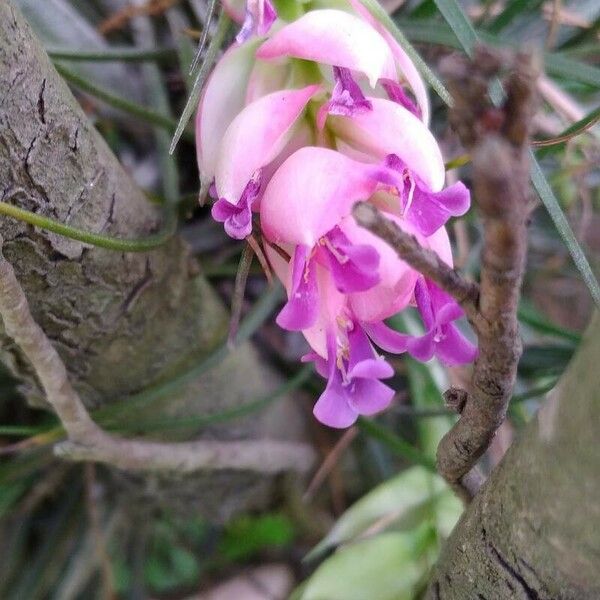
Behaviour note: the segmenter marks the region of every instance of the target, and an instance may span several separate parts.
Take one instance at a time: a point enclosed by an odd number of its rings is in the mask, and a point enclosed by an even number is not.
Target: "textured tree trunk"
[[[427,598],[438,600],[463,599],[590,600],[600,598],[600,447],[598,440],[600,422],[600,317],[596,315],[574,359],[543,406],[468,508],[444,548],[428,591]]]
[[[199,360],[224,339],[228,315],[213,291],[201,275],[184,242],[177,236],[160,249],[145,253],[122,253],[88,246],[4,217],[0,217],[0,227],[6,257],[12,264],[29,300],[34,317],[50,337],[65,362],[72,381],[89,409],[126,400],[127,396],[172,376]],[[7,1],[0,2],[0,199],[79,228],[126,238],[140,238],[160,228],[160,215],[119,165],[111,151],[90,123],[47,57],[20,13]],[[246,343],[198,381],[194,381],[158,404],[145,408],[147,417],[180,416],[215,413],[265,395],[279,384],[273,373],[260,363],[256,352]],[[207,516],[222,519],[239,509],[265,504],[271,498],[274,481],[257,473],[203,474],[168,487],[170,501],[185,500],[193,493],[196,508]],[[230,425],[211,428],[207,435],[221,439],[300,439],[304,434],[297,408],[284,400],[266,413]],[[30,403],[40,405],[44,400],[32,371],[20,352],[1,332],[1,359],[23,383],[24,394]]]

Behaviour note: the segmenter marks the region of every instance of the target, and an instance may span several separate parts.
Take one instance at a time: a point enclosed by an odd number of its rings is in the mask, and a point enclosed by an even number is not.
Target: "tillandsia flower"
[[[258,227],[270,265],[285,286],[288,299],[276,319],[282,328],[303,333],[312,351],[302,359],[313,361],[328,385],[313,409],[318,420],[332,427],[348,427],[361,415],[372,415],[388,407],[394,391],[381,381],[394,375],[391,367],[374,347],[393,353],[407,352],[424,362],[435,356],[448,365],[472,362],[477,350],[454,325],[463,313],[453,300],[400,259],[389,245],[356,224],[351,213],[356,201],[370,201],[423,246],[437,253],[446,264],[453,265],[450,244],[444,226],[450,217],[462,216],[469,208],[469,192],[461,182],[445,188],[445,169],[440,149],[428,128],[429,106],[425,86],[411,60],[386,29],[356,0],[310,2],[270,0],[224,0],[225,9],[242,26],[234,44],[222,55],[203,90],[196,118],[197,153],[201,182],[215,200],[211,213],[233,239],[245,239]],[[416,306],[424,324],[424,335],[414,337],[389,328],[384,320],[411,306]]]

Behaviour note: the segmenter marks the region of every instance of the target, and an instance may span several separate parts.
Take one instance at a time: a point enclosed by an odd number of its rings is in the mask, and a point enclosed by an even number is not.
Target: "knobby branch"
[[[482,223],[484,240],[479,285],[469,281],[438,258],[435,253],[420,246],[416,239],[403,231],[371,205],[359,202],[354,209],[354,217],[358,223],[390,244],[401,258],[455,298],[463,309],[478,339],[479,351],[468,390],[452,388],[445,393],[446,404],[460,413],[460,418],[439,444],[437,455],[438,471],[467,502],[476,492],[483,481],[476,468],[477,462],[489,446],[497,430],[504,420],[515,382],[518,362],[522,351],[518,329],[517,310],[527,251],[527,225],[533,205],[530,192],[528,155],[532,118],[537,107],[536,84],[538,69],[533,56],[527,53],[506,54],[479,46],[472,62],[461,56],[450,56],[442,66],[455,102],[450,114],[450,122],[473,157],[474,200]],[[489,89],[504,72],[504,101],[498,108],[490,100]]]

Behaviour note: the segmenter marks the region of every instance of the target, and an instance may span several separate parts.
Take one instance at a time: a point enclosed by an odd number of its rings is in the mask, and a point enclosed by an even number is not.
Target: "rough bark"
[[[600,535],[600,447],[597,442],[600,425],[600,316],[596,315],[574,359],[541,409],[472,502],[444,547],[427,595],[428,600],[464,599],[589,600],[600,598]]]
[[[68,368],[70,378],[88,408],[126,401],[127,396],[173,375],[211,351],[227,332],[227,313],[195,265],[184,242],[177,236],[162,248],[148,253],[118,253],[88,246],[4,217],[0,221],[0,233],[5,240],[4,251],[28,297],[34,317],[52,341]],[[0,2],[0,199],[87,230],[135,239],[160,228],[160,215],[119,165],[113,154],[89,121],[54,68],[19,12],[8,2]],[[158,405],[151,406],[152,416],[211,414],[264,395],[278,384],[272,374],[261,365],[253,349],[245,344],[209,373]],[[226,473],[189,479],[176,489],[169,483],[169,498],[174,501],[192,494],[207,501],[195,505],[210,517],[223,518],[235,510],[266,502],[272,491],[273,480],[251,472],[237,476]],[[302,435],[300,416],[288,402],[282,402],[265,414],[212,429],[206,434],[218,438],[250,438],[299,439]],[[40,405],[44,400],[30,366],[4,332],[0,334],[1,358],[24,384],[24,392],[29,402]]]

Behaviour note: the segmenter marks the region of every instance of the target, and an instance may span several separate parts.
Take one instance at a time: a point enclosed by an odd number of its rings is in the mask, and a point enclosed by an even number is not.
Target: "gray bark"
[[[445,545],[428,591],[427,598],[439,600],[461,599],[591,600],[600,598],[600,447],[597,440],[600,423],[600,317],[596,315],[574,359],[543,406],[470,505]]]
[[[4,251],[28,297],[34,317],[52,341],[65,362],[73,384],[89,409],[126,400],[127,396],[166,379],[202,358],[222,340],[227,328],[227,314],[190,255],[187,245],[177,236],[160,249],[145,253],[119,253],[78,243],[1,216],[0,233],[5,240]],[[83,229],[129,238],[142,237],[160,228],[160,216],[120,166],[108,146],[93,127],[50,62],[22,16],[9,2],[1,1],[0,12],[0,199]],[[221,411],[267,394],[279,383],[248,343],[237,350],[212,371],[158,405],[149,406],[152,417],[206,414]],[[177,488],[167,482],[169,501],[184,500],[193,495],[197,509],[212,518],[223,519],[235,511],[270,501],[274,479],[250,473],[202,475],[180,482]],[[211,428],[205,435],[220,439],[300,439],[304,434],[298,409],[285,400],[265,413],[230,425]],[[24,384],[24,392],[30,404],[44,404],[40,388],[21,353],[0,330],[0,358]],[[156,488],[156,482],[145,479],[135,489]]]

